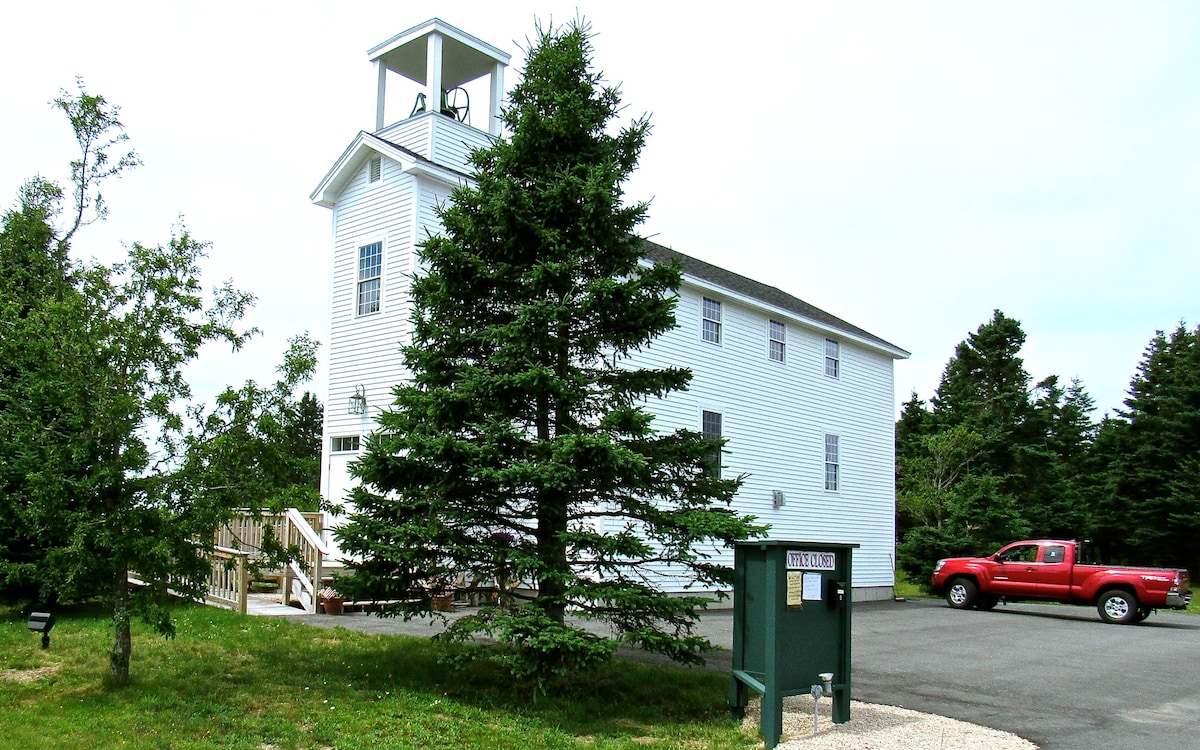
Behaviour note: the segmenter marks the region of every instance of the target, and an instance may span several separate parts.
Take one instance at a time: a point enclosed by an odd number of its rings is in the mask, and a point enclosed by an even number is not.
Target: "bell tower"
[[[368,53],[376,71],[377,87],[375,133],[383,131],[388,124],[387,104],[389,80],[395,74],[420,86],[422,90],[413,98],[409,116],[416,116],[424,112],[435,112],[465,123],[471,112],[468,85],[486,77],[486,87],[476,91],[487,94],[487,100],[474,116],[485,115],[484,122],[474,125],[492,136],[500,135],[500,104],[503,93],[503,72],[510,58],[508,54],[436,18],[401,33],[371,49]]]
[[[493,142],[501,133],[500,113],[504,87],[503,74],[510,55],[440,20],[432,19],[390,38],[367,52],[377,80],[373,130],[359,132],[312,193],[311,201],[332,211],[332,245],[328,391],[326,395],[321,490],[327,503],[344,504],[353,481],[348,466],[365,450],[367,436],[377,428],[375,417],[390,404],[392,387],[408,378],[400,349],[411,341],[410,279],[420,271],[418,244],[441,230],[436,207],[448,200],[452,189],[471,180],[470,153]]]

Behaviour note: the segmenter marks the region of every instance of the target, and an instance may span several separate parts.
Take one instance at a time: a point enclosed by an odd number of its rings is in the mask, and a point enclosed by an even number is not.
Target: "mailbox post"
[[[766,750],[776,747],[782,733],[782,705],[783,697],[810,693],[813,685],[821,682],[820,673],[832,673],[833,722],[849,722],[851,691],[851,552],[860,545],[793,541],[762,540],[738,543],[735,548],[733,650],[730,702],[735,717],[742,718],[751,689],[761,695],[761,727]]]

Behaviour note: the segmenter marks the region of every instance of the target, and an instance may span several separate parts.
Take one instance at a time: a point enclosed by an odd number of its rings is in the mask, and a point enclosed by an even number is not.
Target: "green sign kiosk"
[[[751,688],[762,696],[761,727],[766,749],[774,748],[782,733],[782,705],[784,696],[818,693],[817,686],[826,685],[824,695],[832,694],[834,723],[846,723],[850,717],[851,681],[851,552],[860,545],[791,541],[763,540],[739,543],[735,546],[733,656],[730,702],[735,716],[742,717]]]

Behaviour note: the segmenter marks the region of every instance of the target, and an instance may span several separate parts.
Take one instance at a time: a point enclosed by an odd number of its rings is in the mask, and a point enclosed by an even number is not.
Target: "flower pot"
[[[322,603],[325,613],[331,615],[338,615],[342,614],[344,605],[344,599],[340,597],[331,597],[322,599]]]

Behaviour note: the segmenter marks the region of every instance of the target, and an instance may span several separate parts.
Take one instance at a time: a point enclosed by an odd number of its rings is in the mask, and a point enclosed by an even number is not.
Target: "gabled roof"
[[[777,308],[795,315],[820,328],[839,333],[884,351],[894,357],[902,359],[909,357],[911,353],[801,300],[781,290],[700,260],[647,240],[643,240],[644,257],[655,263],[678,263],[685,275],[764,305]]]
[[[781,290],[700,260],[647,240],[642,240],[645,258],[652,262],[677,262],[685,275],[764,305],[789,312],[818,328],[841,334],[883,351],[896,358],[907,358],[911,353]],[[471,175],[442,166],[408,149],[361,130],[310,196],[315,204],[333,208],[339,194],[367,160],[377,153],[398,162],[405,172],[425,175],[452,185],[473,180]]]
[[[338,196],[353,177],[372,156],[379,154],[400,163],[403,171],[435,178],[452,185],[471,179],[468,174],[442,166],[411,150],[361,130],[309,197],[318,205],[332,208],[335,204]]]

